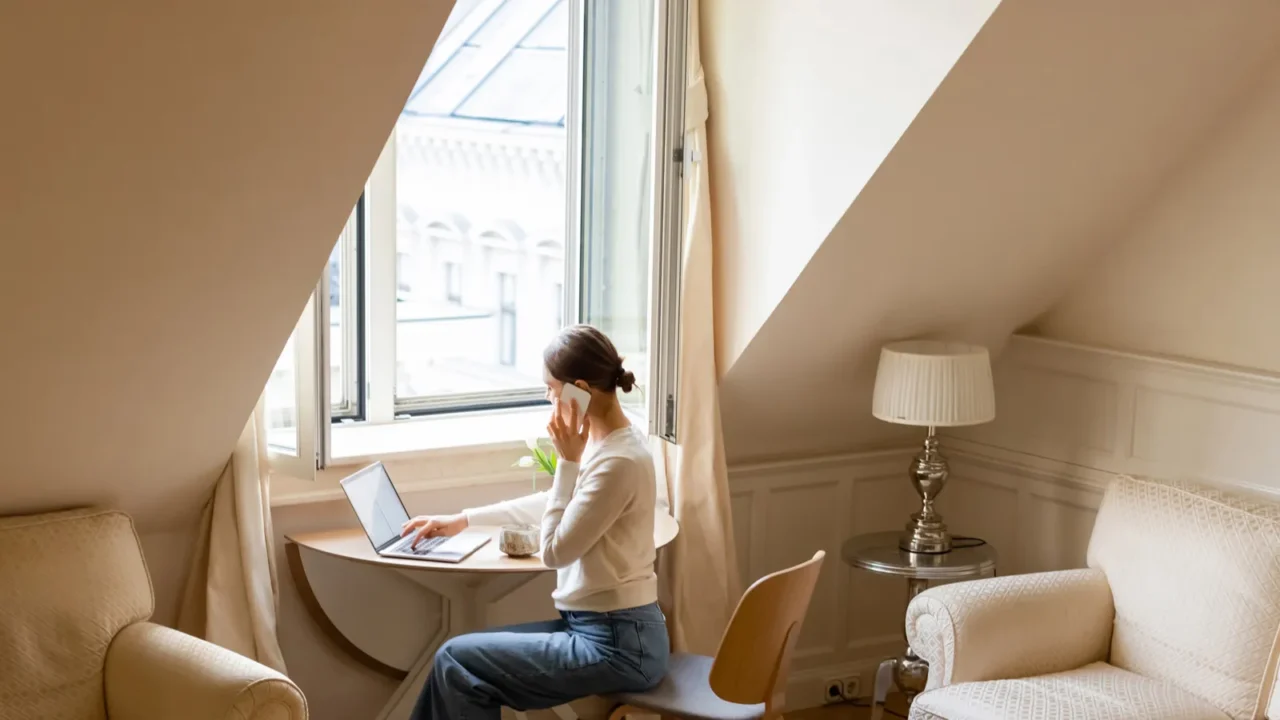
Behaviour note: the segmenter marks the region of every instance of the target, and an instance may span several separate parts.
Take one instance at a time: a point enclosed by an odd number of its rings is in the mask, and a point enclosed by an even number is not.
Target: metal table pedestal
[[[873,573],[907,578],[908,585],[908,603],[927,588],[931,581],[956,581],[994,575],[996,570],[996,552],[991,546],[978,539],[957,538],[952,551],[940,554],[919,554],[899,550],[900,532],[891,531],[859,535],[848,540],[842,548],[842,558],[850,566]],[[896,687],[906,696],[908,705],[926,686],[928,669],[927,663],[916,655],[908,643],[903,655],[883,661],[877,671],[872,702],[872,720],[883,718],[884,703],[891,685]]]

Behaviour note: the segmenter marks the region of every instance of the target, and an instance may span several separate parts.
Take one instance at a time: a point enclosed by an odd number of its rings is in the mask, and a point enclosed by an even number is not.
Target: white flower
[[[524,456],[519,459],[517,463],[518,467],[525,468],[532,468],[535,464],[535,459],[531,456]]]
[[[535,450],[539,447],[537,438],[530,438],[526,440],[526,445],[529,450]]]

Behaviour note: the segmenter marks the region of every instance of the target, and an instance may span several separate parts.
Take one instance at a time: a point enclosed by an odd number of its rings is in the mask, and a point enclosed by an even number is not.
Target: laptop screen
[[[409,517],[383,465],[378,463],[364,469],[342,481],[343,487],[364,529],[375,548],[380,550],[400,536],[402,526]]]

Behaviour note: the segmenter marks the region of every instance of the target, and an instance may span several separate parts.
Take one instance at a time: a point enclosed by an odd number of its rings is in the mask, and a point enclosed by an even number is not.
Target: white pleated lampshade
[[[985,346],[926,340],[911,340],[888,344],[882,348],[874,389],[872,413],[875,417],[886,422],[909,425],[944,427],[973,425],[991,421],[995,416],[995,402],[989,354]]]

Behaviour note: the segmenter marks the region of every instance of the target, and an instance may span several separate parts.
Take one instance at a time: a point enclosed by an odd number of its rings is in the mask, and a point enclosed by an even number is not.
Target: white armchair
[[[1005,577],[943,586],[921,593],[907,609],[907,635],[914,650],[931,665],[928,686],[912,705],[911,720],[1035,720],[1051,718],[1078,720],[1200,720],[1280,719],[1280,698],[1273,698],[1280,645],[1280,506],[1242,498],[1200,486],[1121,477],[1107,490],[1091,538],[1086,569]]]
[[[95,720],[307,720],[306,702],[296,685],[275,671],[203,640],[147,622],[153,610],[152,586],[130,518],[119,512],[89,510],[0,519],[0,720],[54,719]]]

